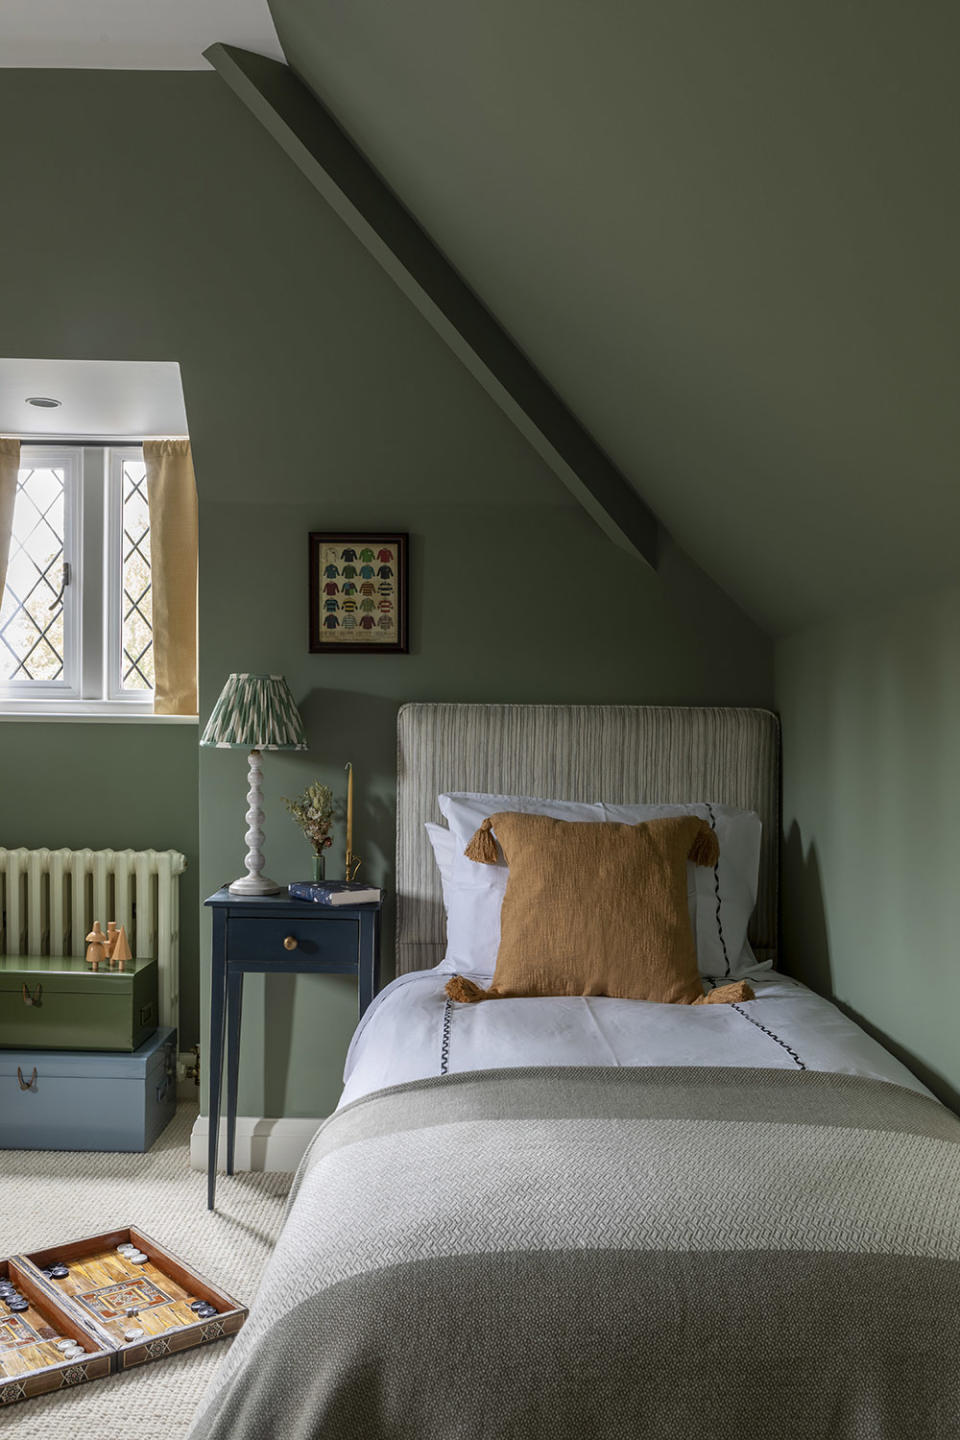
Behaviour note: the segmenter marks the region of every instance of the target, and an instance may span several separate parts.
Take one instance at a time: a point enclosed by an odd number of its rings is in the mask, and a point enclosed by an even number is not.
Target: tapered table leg
[[[221,916],[214,915],[214,926],[211,977],[210,1046],[209,1064],[208,1169],[207,1203],[209,1211],[214,1209],[220,1110],[221,1075],[224,1043],[226,972],[225,927]]]
[[[231,968],[227,983],[227,1175],[234,1175],[235,1145],[242,1003],[244,971]]]

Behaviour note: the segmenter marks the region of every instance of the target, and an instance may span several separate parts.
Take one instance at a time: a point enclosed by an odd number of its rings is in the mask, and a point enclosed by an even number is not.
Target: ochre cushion
[[[542,995],[603,995],[675,1003],[703,1003],[687,900],[687,859],[709,865],[717,863],[717,838],[707,823],[694,815],[671,817],[635,824],[569,822],[539,815],[502,812],[489,817],[464,853],[481,863],[496,862],[495,836],[510,870],[501,916],[501,939],[491,988],[485,992],[455,976],[448,993],[460,1000]]]

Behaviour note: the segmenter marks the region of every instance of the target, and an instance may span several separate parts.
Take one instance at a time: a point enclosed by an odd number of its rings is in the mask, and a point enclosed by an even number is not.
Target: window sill
[[[61,706],[48,705],[41,708],[28,702],[22,705],[10,702],[0,702],[0,721],[24,721],[44,723],[84,723],[186,725],[198,726],[199,716],[157,715],[149,710],[131,706],[102,704],[85,707],[78,703]]]

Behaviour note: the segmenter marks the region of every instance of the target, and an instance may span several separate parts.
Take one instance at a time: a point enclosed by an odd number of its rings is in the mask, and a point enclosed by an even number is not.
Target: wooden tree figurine
[[[94,922],[93,928],[86,938],[87,943],[86,962],[93,971],[97,971],[100,964],[104,962],[106,958],[107,937],[102,930],[99,920]]]
[[[113,959],[116,963],[118,970],[123,971],[126,967],[126,962],[133,959],[126,932],[125,926],[120,925],[113,951]]]
[[[110,968],[115,968],[117,961],[114,953],[118,935],[118,930],[115,920],[108,921],[107,934],[107,955],[108,963]]]

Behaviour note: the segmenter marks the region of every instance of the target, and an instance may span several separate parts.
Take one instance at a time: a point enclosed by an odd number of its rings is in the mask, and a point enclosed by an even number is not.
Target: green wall
[[[5,181],[26,222],[7,228],[0,291],[4,351],[9,355],[178,360],[181,369],[200,494],[200,709],[206,717],[228,672],[235,669],[282,671],[302,707],[312,749],[304,756],[267,755],[265,761],[267,869],[280,881],[305,872],[307,848],[278,802],[315,776],[342,786],[345,760],[357,766],[358,844],[369,878],[391,884],[396,708],[411,699],[771,703],[773,655],[769,641],[668,541],[658,576],[608,543],[415,311],[213,74],[0,71],[0,133],[18,135],[5,158]],[[245,1001],[240,1110],[249,1114],[321,1115],[333,1106],[355,1010],[355,989],[331,976],[252,980]],[[307,653],[306,536],[310,528],[406,528],[412,535],[412,653],[407,656],[312,656]],[[202,750],[199,760],[200,886],[205,894],[243,869],[244,755]],[[207,915],[201,919],[201,1007],[209,927]],[[176,763],[168,756],[156,770],[178,784]]]
[[[779,642],[776,653],[776,693],[783,720],[785,850],[783,895],[784,967],[840,1003],[956,1109],[960,1104],[960,1057],[955,1033],[960,995],[960,897],[953,846],[960,775],[957,716],[960,711],[960,588],[951,588],[908,599],[885,611],[841,617]]]
[[[198,927],[195,920],[199,893],[199,846],[197,792],[197,728],[190,725],[36,722],[2,719],[0,723],[0,847],[177,849],[186,855],[188,868],[181,880],[181,1049],[199,1039]]]

